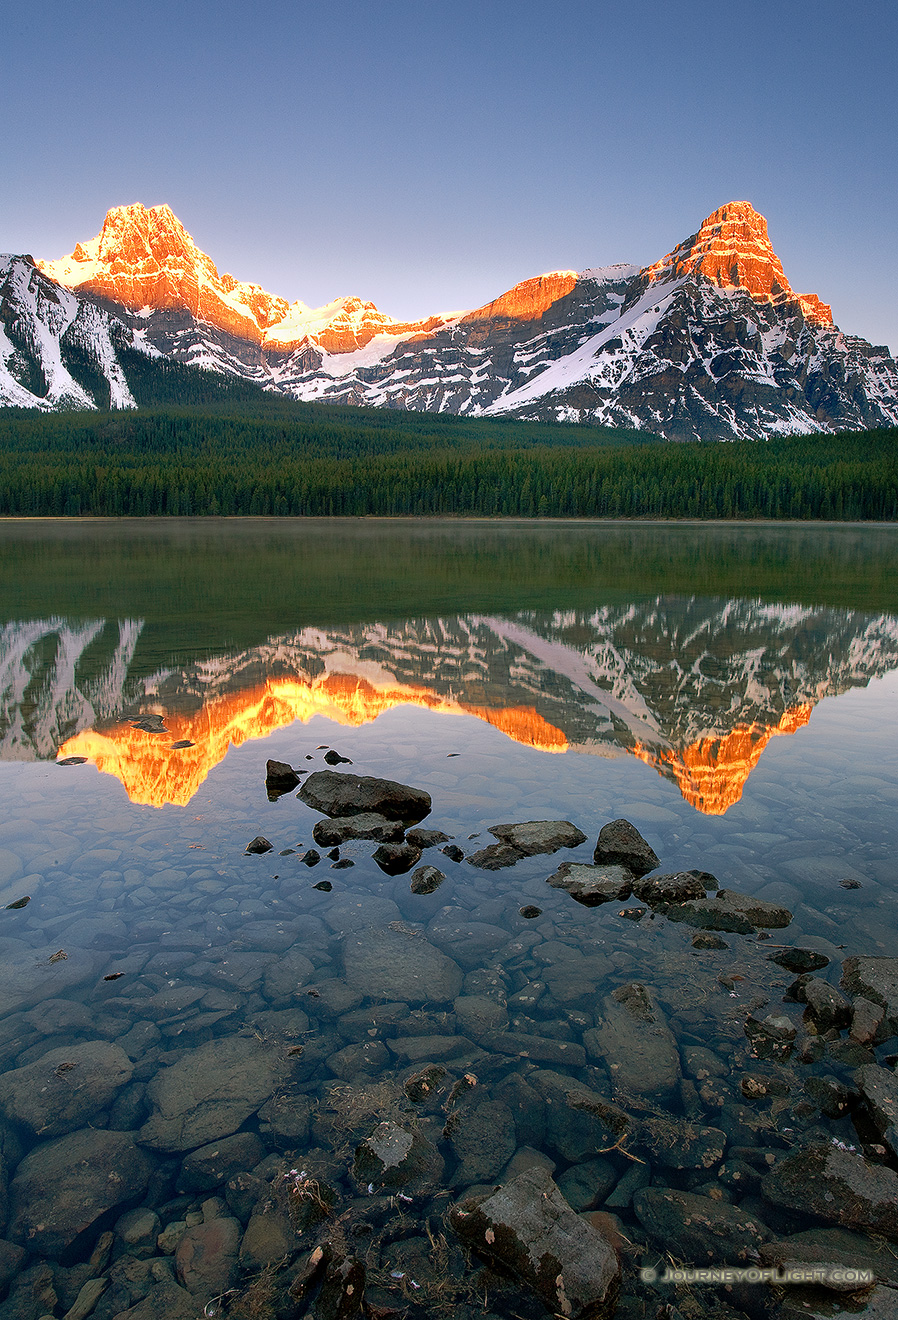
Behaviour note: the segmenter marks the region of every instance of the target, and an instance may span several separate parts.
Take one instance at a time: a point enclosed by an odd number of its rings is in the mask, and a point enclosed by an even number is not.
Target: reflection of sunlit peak
[[[378,686],[356,674],[330,672],[315,680],[292,678],[271,679],[258,687],[214,698],[195,714],[164,714],[168,735],[153,734],[124,723],[100,732],[92,728],[71,738],[59,749],[60,756],[84,756],[104,772],[118,777],[133,802],[152,806],[187,805],[213,768],[224,759],[228,749],[319,714],[343,726],[357,727],[374,721],[380,714],[401,704],[411,704],[438,712],[476,715],[520,743],[554,752],[564,752],[568,746],[564,735],[531,707],[489,708],[455,703],[425,688],[391,682]],[[193,746],[175,749],[172,742],[189,741]]]
[[[739,725],[726,735],[701,738],[680,752],[663,750],[659,752],[637,745],[633,753],[666,776],[674,778],[684,798],[699,811],[709,815],[722,815],[733,805],[740,800],[745,783],[771,738],[778,735],[793,733],[809,721],[813,707],[810,702],[787,709],[776,725],[767,726],[759,724]]]

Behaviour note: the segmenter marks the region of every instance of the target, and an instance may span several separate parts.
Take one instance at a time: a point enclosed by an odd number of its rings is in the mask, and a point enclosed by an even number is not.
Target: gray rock
[[[894,1157],[898,1157],[898,1075],[894,1072],[872,1063],[856,1071],[854,1080],[867,1104],[881,1138]]]
[[[235,1284],[238,1274],[238,1252],[243,1232],[238,1219],[226,1217],[218,1217],[188,1228],[180,1240],[175,1253],[175,1266],[178,1279],[188,1291],[204,1298],[220,1295]]]
[[[487,1033],[497,1031],[501,1032],[507,1028],[509,1019],[507,1010],[503,1003],[494,998],[483,995],[463,995],[457,997],[453,1005],[459,1030],[476,1040]]]
[[[427,895],[435,892],[446,879],[445,874],[437,868],[429,865],[417,868],[410,881],[410,892],[421,895]]]
[[[579,1043],[518,1031],[487,1031],[478,1038],[478,1043],[490,1051],[538,1063],[544,1063],[582,1068],[586,1065],[586,1051]]]
[[[382,1072],[389,1062],[391,1056],[382,1042],[374,1040],[370,1040],[364,1043],[349,1044],[327,1058],[327,1066],[334,1075],[345,1080],[350,1080],[360,1075],[372,1075]]]
[[[639,879],[634,885],[633,891],[637,898],[653,908],[663,903],[680,903],[695,899],[704,899],[706,895],[706,886],[700,877],[700,873],[686,871]]]
[[[300,993],[315,975],[315,965],[299,948],[291,948],[265,969],[263,985],[264,994],[273,1003],[288,1000]],[[300,1022],[298,1028],[299,1032],[305,1029]]]
[[[290,1256],[297,1246],[297,1235],[288,1216],[273,1199],[260,1200],[254,1209],[241,1242],[239,1253],[240,1264],[247,1270],[263,1270]]]
[[[546,880],[549,885],[567,892],[579,902],[587,906],[596,906],[609,901],[621,901],[627,899],[632,891],[634,875],[623,866],[595,865],[567,862],[561,864],[556,872]]]
[[[141,1300],[116,1316],[114,1320],[197,1320],[197,1302],[193,1295],[173,1281],[165,1280],[154,1285]]]
[[[629,1208],[636,1192],[649,1185],[651,1178],[651,1168],[646,1164],[633,1163],[619,1180],[606,1198],[605,1207],[611,1210],[621,1210]]]
[[[562,848],[574,848],[585,842],[587,836],[569,821],[531,821],[514,824],[500,824],[489,827],[489,831],[500,843],[515,848],[522,857],[552,853]]]
[[[535,1169],[526,1171],[492,1194],[463,1201],[450,1211],[450,1223],[463,1242],[477,1254],[511,1272],[514,1277],[531,1289],[552,1312],[576,1320],[605,1320],[614,1313],[620,1284],[620,1266],[614,1246],[599,1230],[584,1221],[571,1209],[551,1177],[544,1171]]]
[[[763,1195],[775,1204],[809,1214],[813,1214],[842,1226],[879,1234],[891,1240],[898,1240],[898,1217],[894,1208],[898,1202],[898,1175],[892,1169],[871,1163],[855,1152],[827,1143],[818,1143],[792,1152],[777,1164],[762,1180]]]
[[[269,759],[266,764],[266,789],[269,795],[275,797],[293,790],[300,784],[300,777],[292,767],[287,763]]]
[[[651,1153],[653,1164],[670,1169],[712,1169],[722,1160],[727,1144],[727,1135],[719,1128],[698,1125],[671,1115],[667,1117],[647,1119],[640,1128],[639,1136]]]
[[[312,832],[315,842],[324,847],[339,846],[348,840],[357,839],[374,840],[380,842],[402,841],[404,830],[401,820],[389,819],[385,816],[374,812],[361,812],[357,814],[321,820],[316,823]]]
[[[579,1213],[597,1208],[606,1198],[618,1181],[618,1174],[614,1165],[607,1159],[597,1158],[572,1165],[556,1180],[559,1189],[571,1207]]]
[[[619,819],[606,824],[600,831],[594,853],[594,862],[603,865],[621,865],[631,871],[636,877],[640,877],[657,868],[660,863],[657,856],[637,829],[625,819]]]
[[[753,933],[757,927],[774,928],[786,927],[792,920],[792,913],[784,907],[722,888],[712,896],[675,905],[662,905],[663,913],[671,920],[685,922],[690,925],[704,929],[730,931],[736,933]]]
[[[766,1243],[760,1249],[761,1262],[768,1264],[824,1265],[853,1270],[870,1270],[878,1283],[894,1288],[898,1287],[898,1258],[880,1244],[858,1233],[840,1228],[822,1227],[803,1231],[780,1240]],[[857,1283],[848,1284],[853,1289],[857,1288]]]
[[[116,1222],[115,1233],[130,1254],[142,1258],[147,1258],[155,1254],[157,1238],[161,1227],[159,1216],[150,1208],[143,1207],[129,1211]]]
[[[511,845],[503,843],[496,843],[474,852],[467,857],[467,862],[471,865],[482,869],[491,871],[506,868],[514,865],[523,858],[524,854]]]
[[[633,1126],[629,1115],[610,1100],[580,1083],[570,1076],[546,1069],[535,1071],[528,1076],[528,1085],[544,1101],[545,1144],[552,1149],[564,1160],[572,1163],[595,1157],[598,1152],[612,1146],[620,1139],[625,1143]],[[521,1131],[521,1137],[533,1143],[536,1132],[527,1136]]]
[[[851,1017],[850,1040],[862,1045],[867,1045],[876,1041],[885,1016],[885,1010],[883,1006],[858,995],[853,1002],[851,1008]]]
[[[402,1127],[393,1122],[385,1121],[378,1125],[374,1132],[356,1148],[352,1173],[358,1185],[402,1189],[413,1194],[422,1194],[433,1189],[442,1178],[444,1165],[437,1148],[419,1132]]]
[[[235,1036],[211,1041],[182,1055],[175,1064],[160,1070],[148,1084],[147,1095],[155,1110],[139,1132],[138,1139],[141,1144],[163,1151],[187,1151],[232,1134],[258,1109],[277,1087],[286,1071],[286,1063],[279,1051],[249,1036]]]
[[[26,1253],[23,1247],[0,1238],[0,1297],[19,1272]]]
[[[82,1128],[89,1119],[106,1107],[131,1078],[134,1066],[128,1056],[119,1046],[103,1041],[91,1041],[48,1051],[33,1063],[0,1075],[0,1108],[8,1119],[26,1126],[37,1136],[49,1138]]]
[[[774,1320],[856,1320],[860,1314],[866,1320],[894,1320],[898,1313],[898,1291],[892,1288],[875,1286],[871,1288],[855,1285],[855,1292],[842,1302],[828,1290],[811,1286],[803,1287],[790,1287],[774,1314]]]
[[[837,989],[821,978],[811,977],[803,984],[800,1002],[805,1002],[819,1029],[824,1031],[833,1026],[842,1027],[847,1026],[851,1019],[851,1005]]]
[[[22,1009],[29,1008],[48,999],[64,999],[73,988],[82,984],[93,984],[97,971],[106,961],[105,956],[78,949],[60,950],[58,943],[37,947],[24,945],[5,948],[0,963],[0,1015],[5,1016]]]
[[[383,872],[389,875],[398,875],[405,874],[420,861],[422,853],[420,849],[408,843],[382,843],[373,853],[373,859]]]
[[[699,1266],[742,1264],[755,1261],[761,1244],[770,1238],[770,1230],[760,1221],[729,1203],[667,1187],[646,1187],[633,1196],[633,1208],[638,1218],[652,1238],[665,1252]]]
[[[248,843],[245,849],[245,853],[250,854],[264,854],[273,851],[273,845],[263,836],[257,836]]]
[[[137,1147],[129,1134],[90,1129],[84,1129],[36,1146],[20,1163],[10,1186],[11,1214],[9,1236],[38,1255],[56,1258],[106,1212],[140,1199],[147,1187],[153,1167],[151,1159]]]
[[[446,956],[420,935],[400,931],[371,929],[346,937],[343,954],[346,977],[350,987],[374,999],[399,1000],[409,1003],[443,1002],[455,998],[461,989],[462,973],[457,964]]]
[[[500,1101],[487,1099],[476,1103],[464,1103],[452,1112],[443,1132],[460,1164],[453,1177],[453,1186],[469,1186],[494,1180],[513,1155],[517,1147],[517,1138],[514,1117],[509,1107]]]
[[[178,1181],[178,1189],[188,1191],[210,1191],[220,1186],[239,1171],[253,1168],[264,1157],[265,1149],[257,1134],[250,1132],[238,1132],[192,1151],[184,1159]]]
[[[898,957],[850,957],[843,961],[840,985],[852,996],[861,996],[884,1007],[888,1030],[893,1033],[898,1032]]]
[[[637,983],[632,983],[615,991],[603,999],[600,1022],[595,1030],[584,1033],[584,1042],[589,1052],[606,1062],[615,1099],[630,1095],[663,1097],[671,1095],[680,1083],[680,1060],[676,1043],[663,1014],[647,988]]]
[[[825,968],[829,963],[829,958],[815,951],[794,947],[788,947],[771,953],[767,956],[768,960],[796,973],[807,973]]]
[[[375,812],[390,819],[416,823],[430,813],[432,806],[430,795],[423,791],[391,780],[360,776],[350,773],[330,771],[319,771],[311,774],[304,782],[298,795],[306,804],[330,817],[341,817],[367,812]]]
[[[450,837],[440,830],[426,829],[419,827],[414,827],[406,833],[407,841],[423,850],[449,842]]]

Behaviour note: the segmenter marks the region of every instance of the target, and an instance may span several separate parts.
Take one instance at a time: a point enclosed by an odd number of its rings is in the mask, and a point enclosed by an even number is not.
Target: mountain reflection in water
[[[4,760],[79,755],[119,778],[132,801],[157,806],[188,803],[229,748],[319,714],[345,726],[360,726],[405,703],[435,712],[475,715],[520,743],[549,752],[580,752],[610,757],[631,753],[677,784],[685,799],[703,813],[721,815],[740,798],[746,781],[771,738],[792,734],[807,723],[817,702],[862,685],[898,667],[898,619],[886,614],[731,600],[662,595],[648,601],[583,610],[529,611],[496,617],[477,614],[302,629],[232,653],[142,673],[132,664],[143,626],[137,620],[70,623],[59,618],[6,625],[0,632],[0,730]],[[128,719],[148,710],[165,716],[166,734],[133,728]],[[174,750],[171,743],[186,740],[194,745]]]

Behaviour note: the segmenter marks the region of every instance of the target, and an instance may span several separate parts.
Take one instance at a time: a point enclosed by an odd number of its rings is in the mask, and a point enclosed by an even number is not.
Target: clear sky
[[[167,203],[221,270],[312,306],[354,292],[399,319],[476,306],[543,270],[656,261],[726,200],[747,199],[768,218],[771,238],[793,287],[830,302],[840,328],[898,350],[898,4],[889,0],[607,0],[332,0],[326,4],[295,0],[81,0],[0,4],[0,249],[55,259],[98,232],[108,206]]]

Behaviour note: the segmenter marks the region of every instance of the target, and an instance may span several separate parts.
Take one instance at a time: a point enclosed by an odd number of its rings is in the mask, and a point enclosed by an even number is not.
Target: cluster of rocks
[[[326,893],[283,880],[273,910],[225,882],[211,868],[168,881],[178,929],[146,919],[132,926],[129,954],[109,961],[116,934],[110,918],[90,926],[89,951],[50,965],[50,944],[3,968],[0,1038],[0,1288],[0,1320],[170,1320],[226,1313],[237,1319],[311,1314],[321,1320],[401,1315],[616,1317],[674,1315],[826,1316],[835,1305],[885,1315],[898,1298],[896,1256],[873,1242],[898,1242],[898,1081],[894,1070],[898,1016],[898,959],[846,957],[838,986],[825,956],[759,938],[792,920],[789,911],[723,888],[704,871],[661,874],[658,856],[626,820],[601,830],[591,864],[565,862],[547,881],[589,907],[637,898],[644,918],[614,950],[531,906],[526,917],[493,890],[490,872],[587,842],[570,821],[533,821],[491,827],[497,843],[470,855],[448,885],[437,867],[368,869],[367,885]],[[430,797],[396,782],[318,771],[305,777],[299,796],[323,815],[318,834],[417,850],[452,844],[441,831],[421,829]],[[803,1290],[707,1289],[700,1297],[639,1276],[669,1255],[692,1265],[819,1266],[831,1282]],[[191,884],[223,897],[220,935],[176,899]],[[860,1289],[849,1270],[870,1268],[870,1283]],[[698,928],[690,945],[674,923]]]

